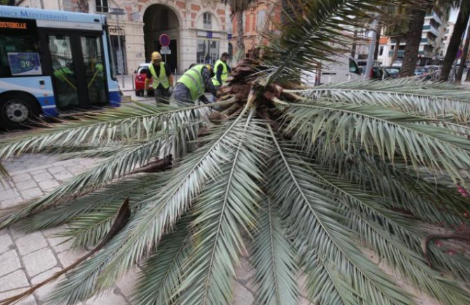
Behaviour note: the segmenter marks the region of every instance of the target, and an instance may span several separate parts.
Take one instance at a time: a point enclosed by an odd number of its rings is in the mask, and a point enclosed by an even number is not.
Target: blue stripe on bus
[[[110,91],[109,94],[109,98],[110,106],[113,107],[120,107],[121,100],[121,96],[119,91]]]

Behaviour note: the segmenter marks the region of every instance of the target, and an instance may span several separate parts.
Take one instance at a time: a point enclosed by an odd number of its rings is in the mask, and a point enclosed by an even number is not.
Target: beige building
[[[124,68],[124,74],[130,74],[142,63],[149,61],[150,55],[155,50],[160,51],[161,47],[159,40],[160,34],[167,34],[171,37],[170,48],[171,54],[167,55],[167,62],[173,71],[183,72],[190,64],[203,62],[214,63],[222,52],[228,52],[229,46],[228,33],[230,20],[227,7],[218,0],[136,0],[132,1],[120,0],[89,0],[89,13],[106,14],[113,8],[124,9],[125,15],[119,17],[119,30],[116,25],[116,16],[108,15],[109,29],[112,44],[118,64],[120,58],[124,56],[124,67],[118,65],[118,71]],[[56,10],[77,11],[77,0],[19,0],[16,5],[23,7],[40,8]],[[118,49],[118,34],[121,34],[121,42],[124,50],[123,55]]]

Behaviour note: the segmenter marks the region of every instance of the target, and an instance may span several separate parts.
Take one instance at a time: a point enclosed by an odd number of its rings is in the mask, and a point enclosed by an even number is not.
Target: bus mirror
[[[360,70],[361,70],[353,59],[349,59],[349,72],[352,73],[359,74],[360,76],[361,72]]]

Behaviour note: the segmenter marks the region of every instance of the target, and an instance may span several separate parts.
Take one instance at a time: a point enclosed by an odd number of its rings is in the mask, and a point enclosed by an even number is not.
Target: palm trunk
[[[243,54],[245,50],[244,37],[244,32],[243,15],[243,11],[242,13],[241,11],[236,13],[237,25],[237,46],[238,52],[243,52]]]
[[[451,37],[443,63],[443,65],[440,76],[440,81],[448,81],[450,72],[453,64],[461,42],[462,36],[467,26],[469,18],[469,11],[461,9],[458,16],[454,29],[454,31]]]
[[[463,55],[462,55],[460,64],[455,81],[455,82],[459,83],[461,82],[463,73],[467,59],[470,43],[470,25],[469,23],[467,30],[467,37],[466,37],[463,51]],[[467,77],[468,79],[468,74]]]
[[[402,67],[400,73],[400,77],[406,77],[413,76],[415,70],[419,52],[419,48],[421,41],[422,32],[425,19],[426,12],[421,9],[414,9],[411,13],[411,17],[408,31],[406,37],[406,44],[404,57]]]
[[[357,40],[356,42],[357,38],[358,32],[357,30],[354,31],[353,44],[352,42],[351,57],[354,58],[355,58],[357,46]]]
[[[374,60],[378,60],[378,56],[380,45],[381,29],[382,28],[380,24],[379,25],[377,29],[377,38],[375,46],[374,56]]]
[[[77,3],[78,8],[78,12],[87,13],[89,12],[89,5],[87,0],[78,0]]]
[[[396,38],[396,42],[390,66],[393,66],[394,63],[398,57],[399,48],[401,40],[401,37],[399,36],[397,37]]]

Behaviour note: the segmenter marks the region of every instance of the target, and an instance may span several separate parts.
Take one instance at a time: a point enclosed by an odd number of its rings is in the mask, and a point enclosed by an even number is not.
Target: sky
[[[452,9],[449,19],[450,22],[456,22],[457,17],[458,13],[458,9]]]

